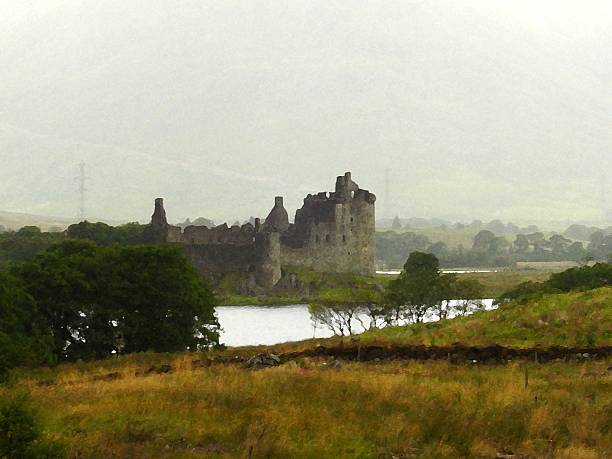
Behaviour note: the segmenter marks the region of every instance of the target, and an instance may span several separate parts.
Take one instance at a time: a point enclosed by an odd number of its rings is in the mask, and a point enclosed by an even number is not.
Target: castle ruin
[[[179,226],[168,225],[162,198],[155,199],[155,209],[145,235],[149,243],[180,243],[184,245],[185,253],[202,275],[214,283],[228,273],[246,273],[259,287],[272,288],[281,280],[284,267],[298,267],[320,272],[339,273],[352,273],[369,276],[375,273],[375,195],[357,185],[351,178],[351,173],[347,172],[342,176],[337,177],[335,191],[310,194],[305,198],[303,206],[296,211],[294,222],[290,223],[281,197],[276,197],[274,206],[262,224],[257,218],[254,225],[249,223],[229,227],[225,224],[210,228],[203,226],[188,226],[182,230]]]

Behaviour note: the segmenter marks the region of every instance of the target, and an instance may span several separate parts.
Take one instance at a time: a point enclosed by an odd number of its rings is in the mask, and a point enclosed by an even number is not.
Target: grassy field
[[[502,294],[512,289],[521,283],[530,281],[535,282],[542,282],[546,280],[550,277],[551,272],[541,271],[499,271],[497,272],[469,273],[461,273],[457,276],[462,279],[475,279],[483,285],[486,298],[497,298]]]
[[[357,362],[335,361],[333,357],[296,357],[279,366],[256,370],[247,369],[230,356],[269,351],[278,353],[341,343],[338,338],[255,348],[243,348],[207,353],[163,354],[135,354],[95,362],[67,364],[14,376],[13,385],[0,390],[0,395],[29,390],[44,423],[47,436],[65,444],[72,458],[194,458],[198,457],[259,458],[491,458],[512,452],[520,457],[583,459],[612,457],[612,359],[574,359],[543,364],[518,360],[498,365],[450,363],[444,360],[409,360]],[[385,345],[424,344],[444,345],[459,342],[469,345],[496,344],[518,347],[546,347],[552,345],[609,346],[612,342],[612,287],[585,292],[546,296],[527,305],[506,305],[497,310],[427,325],[393,328],[361,334],[360,342]],[[199,359],[224,355],[226,364],[200,365]]]
[[[326,361],[309,359],[258,371],[249,371],[236,366],[218,366],[194,370],[187,355],[168,362],[175,368],[171,373],[137,376],[147,365],[131,363],[115,367],[111,377],[103,364],[63,368],[54,382],[21,381],[20,387],[29,389],[46,425],[47,435],[67,445],[70,457],[105,458],[175,458],[216,457],[289,458],[494,457],[497,453],[510,451],[535,457],[605,458],[612,452],[612,379],[606,362],[529,364],[527,388],[524,381],[524,365],[519,363],[503,366],[450,365],[444,362],[345,363],[334,369]]]
[[[612,346],[612,286],[594,290],[556,295],[548,295],[524,305],[516,304],[503,305],[497,310],[480,312],[470,316],[443,321],[400,327],[391,327],[370,331],[360,336],[361,343],[373,342],[381,344],[420,344],[442,346],[459,342],[468,345],[486,345],[497,344],[503,346],[522,348],[557,346],[575,347],[586,346]]]

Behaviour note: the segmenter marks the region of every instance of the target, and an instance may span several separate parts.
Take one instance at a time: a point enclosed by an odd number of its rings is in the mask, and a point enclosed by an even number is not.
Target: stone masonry
[[[300,267],[320,272],[341,273],[352,273],[369,276],[375,273],[375,195],[359,187],[351,178],[351,173],[347,172],[342,176],[337,177],[335,191],[310,194],[305,198],[303,206],[295,212],[294,224],[290,222],[281,197],[276,197],[274,206],[262,224],[258,218],[253,226],[249,223],[229,227],[225,224],[210,228],[203,226],[188,226],[182,230],[179,226],[168,225],[162,198],[157,198],[150,225],[146,228],[145,237],[148,243],[180,243],[184,245],[185,253],[202,275],[214,283],[229,273],[247,273],[258,286],[271,289],[281,278],[283,267]]]

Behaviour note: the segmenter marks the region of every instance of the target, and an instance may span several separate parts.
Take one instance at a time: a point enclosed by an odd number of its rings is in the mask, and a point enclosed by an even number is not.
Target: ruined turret
[[[161,244],[169,242],[182,242],[181,227],[173,226],[168,224],[163,202],[163,198],[155,198],[154,211],[151,217],[151,221],[144,231],[144,239],[146,243],[153,244]]]
[[[151,225],[161,227],[168,225],[166,214],[163,203],[163,198],[155,198],[155,204],[154,211],[151,218]]]
[[[346,172],[343,176],[338,176],[336,180],[335,191],[335,195],[336,199],[343,201],[350,199],[353,195],[359,188],[359,187],[356,183],[352,181],[350,172]]]
[[[283,205],[283,197],[277,196],[275,199],[275,204],[269,214],[266,218],[264,224],[264,229],[267,231],[285,232],[289,228],[289,223],[288,214]]]
[[[156,198],[155,201],[154,211],[151,217],[151,222],[144,230],[144,234],[143,234],[145,242],[149,244],[161,244],[167,242],[168,232],[168,226],[167,219],[163,204],[163,198]]]

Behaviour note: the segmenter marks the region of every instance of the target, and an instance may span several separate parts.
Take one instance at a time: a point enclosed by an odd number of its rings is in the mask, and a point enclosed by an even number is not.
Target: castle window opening
[[[330,242],[330,236],[328,233],[325,237],[326,242]]]
[[[343,235],[342,238],[343,243],[346,243],[346,235]]]

